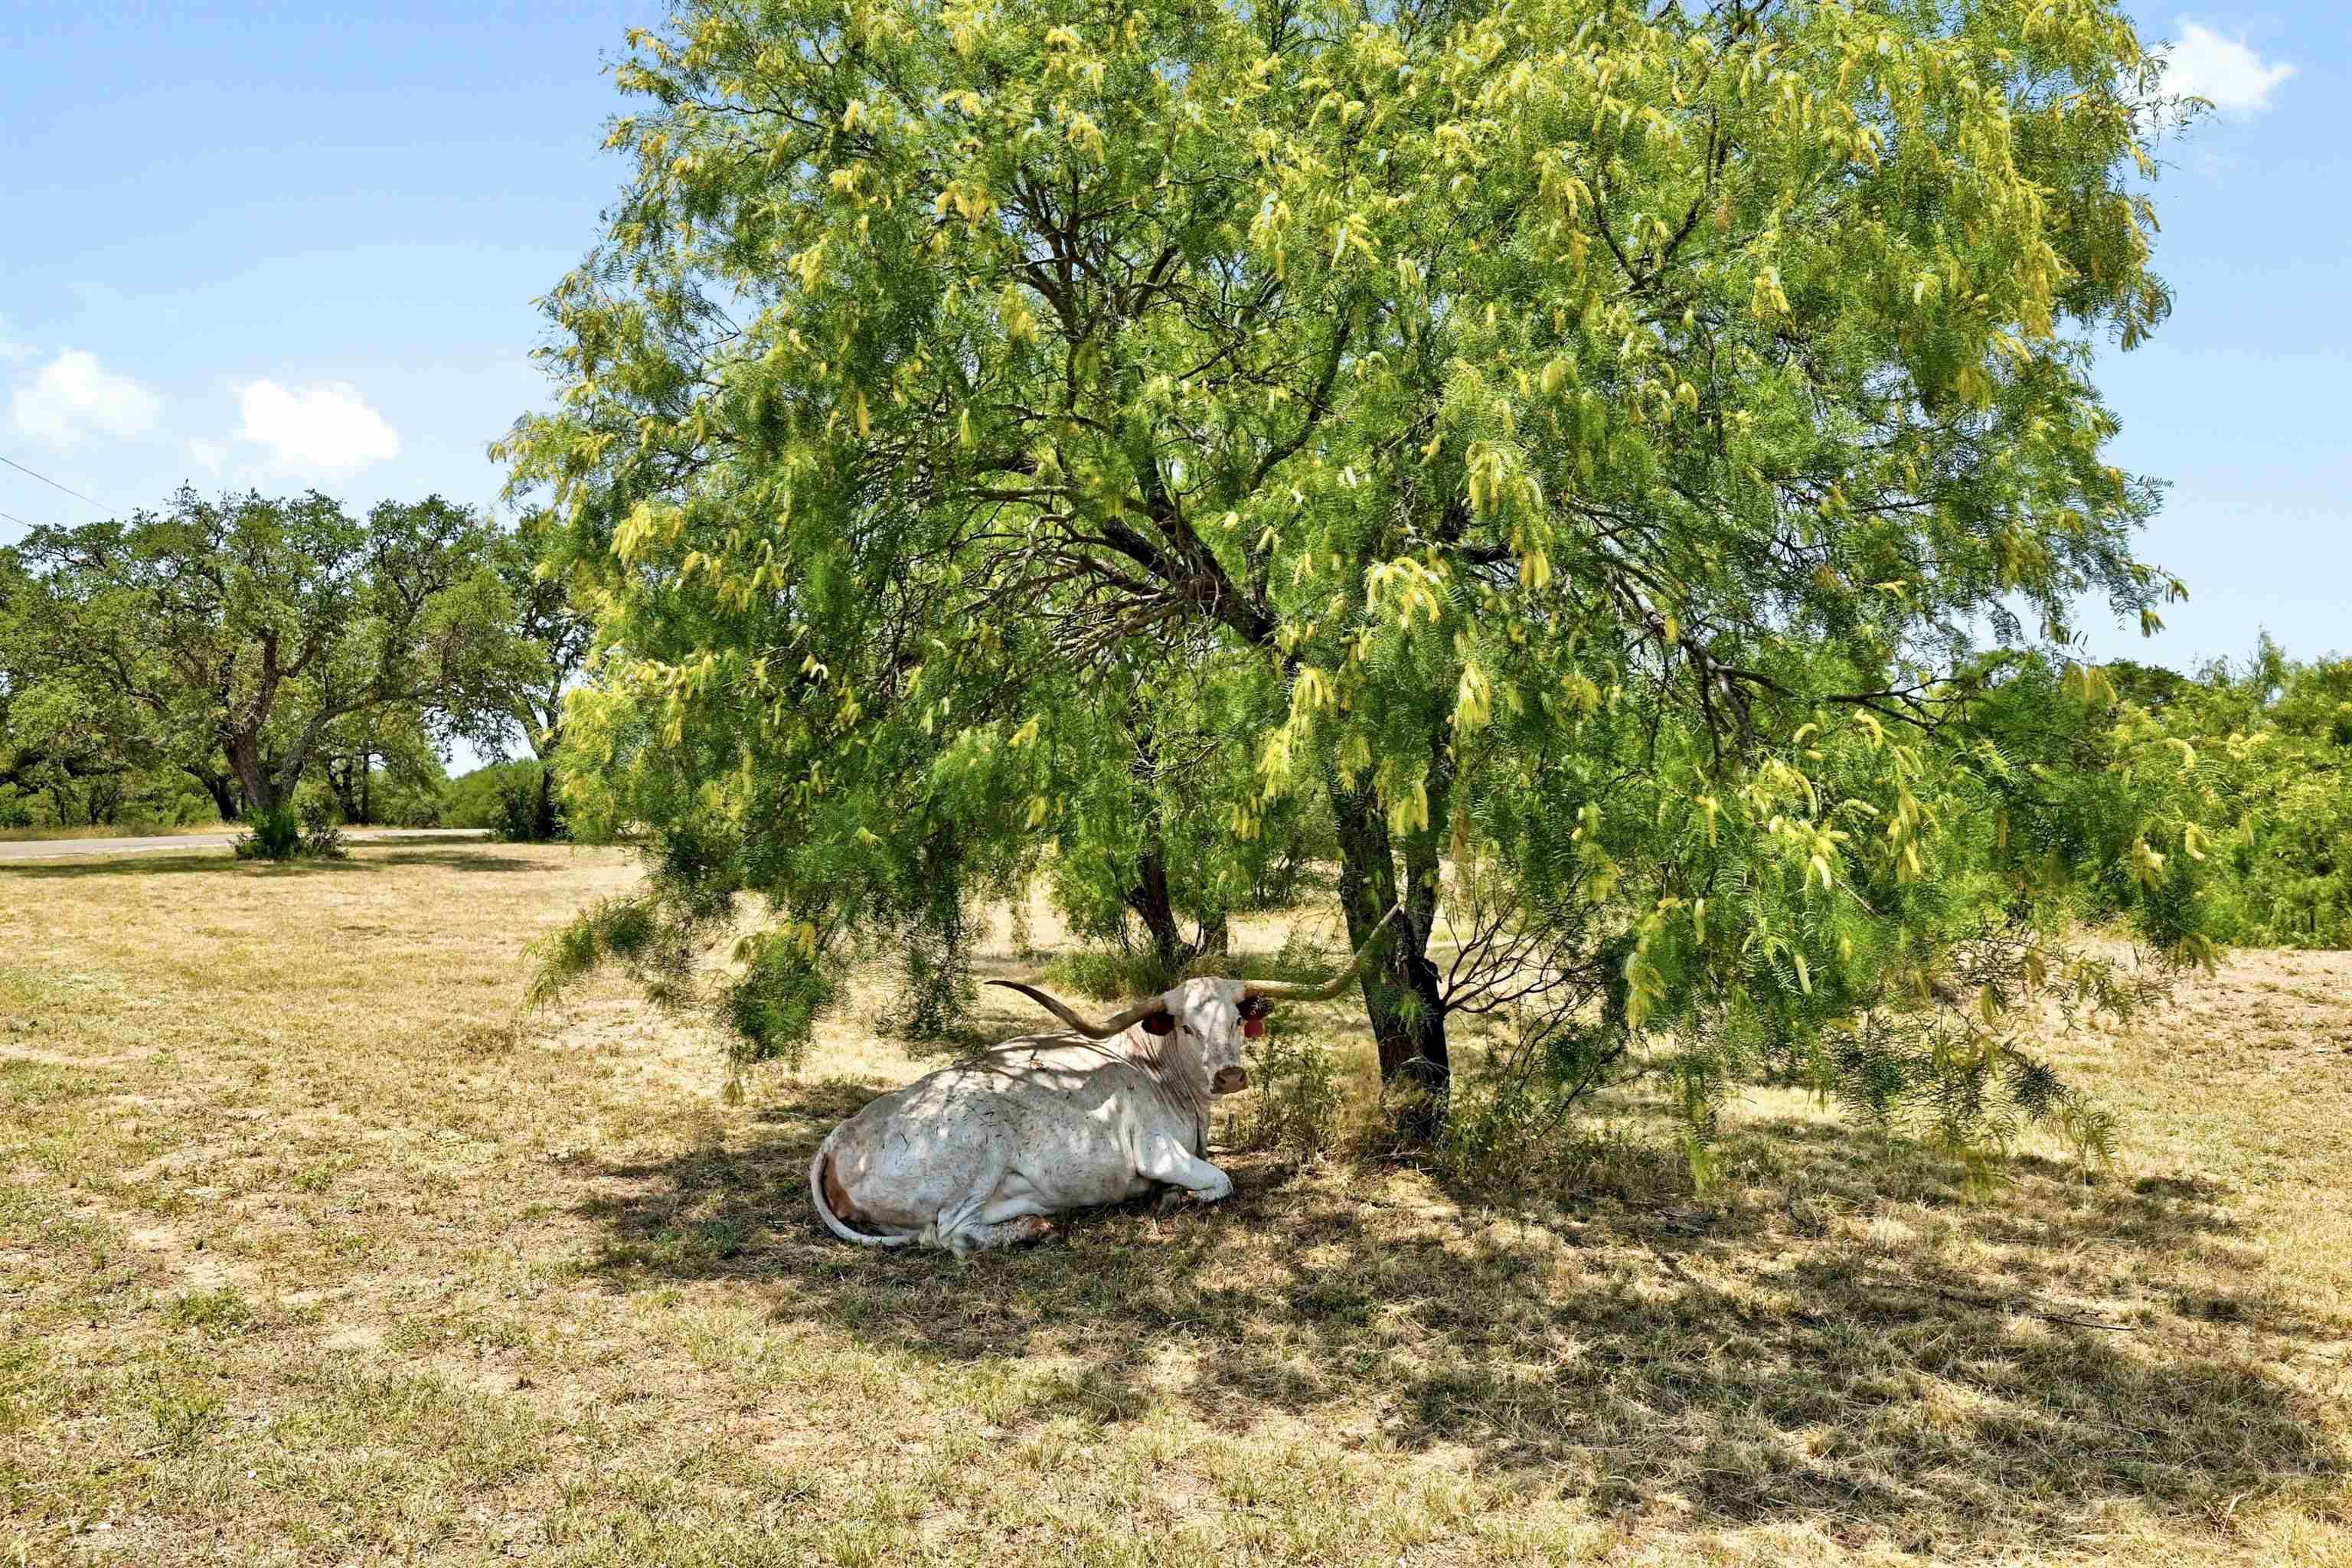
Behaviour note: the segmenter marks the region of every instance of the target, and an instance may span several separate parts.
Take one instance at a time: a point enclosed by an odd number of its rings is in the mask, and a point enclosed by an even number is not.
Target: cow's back
[[[1114,1049],[1071,1038],[1049,1037],[1012,1041],[978,1058],[946,1067],[869,1103],[830,1135],[831,1170],[867,1224],[919,1232],[940,1215],[1019,1182],[1055,1209],[1118,1201],[1139,1189],[1132,1158],[1137,1126],[1167,1119],[1166,1100],[1149,1074]]]

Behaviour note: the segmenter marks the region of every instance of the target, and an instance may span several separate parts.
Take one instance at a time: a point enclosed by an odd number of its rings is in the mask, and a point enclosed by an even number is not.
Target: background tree
[[[178,820],[185,778],[175,778],[182,769],[201,773],[200,758],[139,703],[106,680],[89,679],[59,618],[60,605],[16,550],[0,550],[0,785],[44,805],[47,817],[59,826],[93,826],[118,821],[128,808],[145,817]]]
[[[2297,662],[2265,637],[2249,660],[2216,663],[2189,679],[2167,671],[2143,672],[2137,684],[2116,682],[2108,748],[2152,735],[2192,760],[2208,798],[2200,818],[2214,869],[2207,879],[2211,929],[2223,940],[2266,946],[2338,948],[2352,944],[2352,660],[2338,656]],[[2160,701],[2144,695],[2151,684],[2163,689]]]
[[[373,707],[348,714],[327,726],[314,750],[315,764],[345,824],[367,826],[392,820],[385,812],[398,810],[419,795],[437,795],[446,783],[441,745],[426,710],[416,703]]]
[[[553,839],[561,831],[554,774],[562,742],[564,702],[591,650],[594,629],[592,619],[573,605],[562,574],[541,568],[548,554],[549,520],[541,513],[526,513],[513,532],[501,538],[490,559],[509,598],[514,657],[499,668],[499,678],[478,703],[474,739],[496,749],[516,741],[529,747],[539,763],[521,836],[536,842]]]
[[[550,297],[562,408],[515,431],[516,486],[552,489],[560,562],[589,589],[611,657],[572,720],[581,798],[656,831],[655,899],[583,924],[566,963],[616,946],[667,985],[740,889],[781,911],[725,1000],[751,1038],[787,1042],[826,995],[825,962],[896,900],[1020,872],[1088,794],[1112,798],[1154,723],[1151,681],[1190,682],[1208,709],[1248,718],[1183,784],[1241,844],[1286,829],[1276,808],[1310,795],[1335,837],[1349,941],[1402,903],[1401,938],[1364,983],[1382,1071],[1432,1133],[1451,1079],[1447,1014],[1493,1005],[1528,972],[1565,1002],[1536,1043],[1554,1082],[1582,1085],[1668,1024],[1695,1124],[1733,1072],[1770,1062],[1851,1086],[1873,1108],[1931,1101],[1957,1138],[1997,1100],[2046,1112],[2050,1080],[2004,1065],[1988,1022],[2029,983],[2119,999],[2107,972],[2053,950],[2081,889],[2041,875],[2047,844],[2095,827],[2077,853],[2142,876],[2189,826],[2168,791],[2095,813],[2012,783],[2000,729],[2014,711],[1978,642],[2062,641],[2084,595],[2148,625],[2173,584],[2129,553],[2157,492],[2105,461],[2115,426],[2088,377],[2098,337],[2136,344],[2168,308],[2148,263],[2152,215],[2127,181],[2159,123],[2158,73],[2112,0],[1984,0],[1964,6],[1630,3],[1108,8],[1066,0],[973,8],[792,0],[756,11],[688,3],[617,74],[647,105],[612,128],[635,174],[598,252]],[[2133,912],[2172,955],[2201,952],[2193,900],[2146,900]],[[1957,1050],[1937,1009],[1965,990],[1986,1022]],[[1469,963],[1436,943],[1457,908],[1476,910]]]
[[[446,726],[470,721],[477,692],[495,683],[516,658],[504,591],[490,563],[498,536],[488,523],[441,500],[380,505],[359,520],[320,493],[273,500],[252,494],[209,501],[184,489],[168,510],[73,529],[35,529],[17,549],[31,591],[24,621],[53,676],[158,747],[175,747],[210,787],[225,773],[236,794],[215,798],[254,813],[282,813],[335,726],[402,711]]]

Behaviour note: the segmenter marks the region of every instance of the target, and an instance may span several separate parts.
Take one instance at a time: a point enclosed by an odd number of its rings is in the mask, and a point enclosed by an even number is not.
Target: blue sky
[[[483,448],[545,390],[527,355],[541,329],[531,304],[586,247],[623,170],[597,148],[616,99],[603,70],[627,26],[656,21],[654,0],[346,5],[329,22],[316,5],[13,2],[0,18],[0,454],[98,500],[103,510],[0,467],[0,511],[26,522],[77,522],[158,501],[180,480],[283,489],[313,483],[358,505],[433,490],[487,506],[500,482]],[[2093,649],[2186,667],[2248,651],[2263,627],[2300,656],[2352,646],[2352,443],[2343,416],[2352,360],[2352,152],[2341,132],[2352,90],[2352,8],[2332,0],[2264,5],[2134,5],[2144,37],[2178,40],[2177,72],[2223,106],[2193,137],[2167,150],[2159,268],[2179,289],[2179,311],[2147,348],[2109,357],[2101,380],[2126,425],[2116,460],[2175,483],[2141,553],[2187,578],[2193,595],[2152,642],[2086,617]],[[0,517],[0,543],[22,530]]]

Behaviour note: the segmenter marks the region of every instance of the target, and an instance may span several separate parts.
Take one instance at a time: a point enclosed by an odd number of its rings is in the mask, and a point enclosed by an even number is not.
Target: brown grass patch
[[[2054,1038],[2048,1048],[2126,1116],[2123,1167],[2086,1187],[2054,1144],[2021,1148],[1992,1198],[1970,1202],[1954,1171],[1855,1131],[1791,1094],[1750,1095],[1735,1124],[1724,1184],[1700,1198],[1601,1163],[1559,1190],[1499,1204],[1405,1170],[1234,1158],[1237,1196],[1213,1210],[1140,1205],[1078,1217],[1045,1247],[972,1260],[858,1251],[823,1235],[804,1194],[807,1155],[831,1121],[924,1066],[867,1031],[879,988],[824,1030],[805,1074],[755,1077],[736,1103],[714,1045],[604,985],[518,1030],[527,942],[634,873],[606,850],[362,847],[348,864],[280,870],[177,858],[0,870],[0,1562],[731,1563],[2338,1563],[2352,1560],[2352,963],[2341,956],[2251,954],[2136,1033]],[[1338,1006],[1315,1024],[1359,1068],[1368,1053]],[[992,993],[975,1024],[993,1036],[1034,1021]]]

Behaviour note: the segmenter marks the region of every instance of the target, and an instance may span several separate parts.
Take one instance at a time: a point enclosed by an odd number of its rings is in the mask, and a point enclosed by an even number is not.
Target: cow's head
[[[1205,977],[1185,981],[1100,1023],[1089,1021],[1049,994],[1020,983],[1000,980],[989,982],[1031,997],[1089,1039],[1103,1040],[1137,1028],[1155,1039],[1160,1058],[1176,1063],[1186,1078],[1220,1095],[1245,1089],[1249,1080],[1243,1061],[1245,1040],[1263,1035],[1265,1018],[1277,1002],[1330,1000],[1353,980],[1390,918],[1385,915],[1349,963],[1328,982],[1316,985]]]

